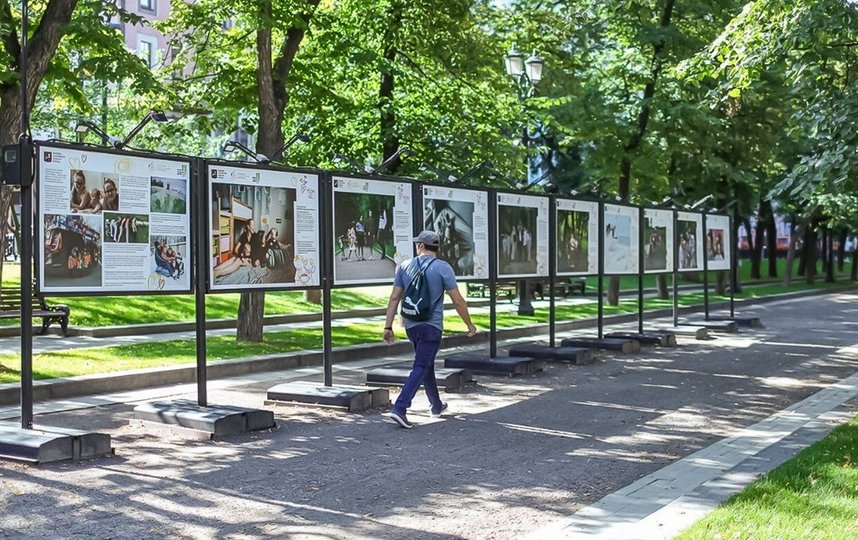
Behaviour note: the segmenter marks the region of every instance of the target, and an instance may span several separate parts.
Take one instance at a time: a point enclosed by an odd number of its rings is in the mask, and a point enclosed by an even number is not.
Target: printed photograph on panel
[[[697,259],[697,236],[698,238],[697,221],[677,220],[677,235],[679,259],[678,264],[678,269],[694,269],[698,268]]]
[[[498,269],[500,275],[525,275],[537,273],[537,223],[538,209],[530,207],[511,206],[498,204],[498,220],[499,242],[498,256],[499,260]]]
[[[557,211],[557,272],[587,272],[589,267],[589,227],[590,215],[587,211],[561,210]]]
[[[149,240],[149,215],[145,214],[130,214],[122,213],[106,212],[103,214],[104,224],[104,241],[110,243],[139,243],[146,244]]]
[[[70,204],[69,208],[72,213],[91,214],[99,214],[104,210],[118,210],[118,180],[113,176],[106,175],[95,171],[72,169],[70,173]]]
[[[605,244],[604,250],[605,256],[604,269],[606,274],[630,272],[633,267],[631,243],[631,217],[609,212],[605,212],[604,216],[605,224],[604,240]]]
[[[228,285],[294,283],[296,279],[294,244],[295,239],[294,205],[296,198],[296,189],[265,186],[232,184],[212,182],[211,214],[213,223],[212,251],[214,262],[212,279],[214,285]]]
[[[159,276],[165,278],[179,279],[185,273],[185,259],[187,255],[187,238],[183,236],[161,235],[152,235],[151,240],[151,256],[150,261],[151,269],[154,275],[150,280],[154,280]],[[165,281],[160,281],[154,286],[150,281],[149,290],[155,290],[163,289]]]
[[[725,260],[724,229],[720,228],[710,228],[707,233],[707,261],[721,261]]]
[[[473,219],[475,206],[473,202],[439,200],[426,198],[424,202],[424,229],[432,230],[438,233],[441,239],[441,246],[437,255],[449,263],[452,267],[456,276],[472,276],[474,272],[474,242]]]
[[[668,254],[667,251],[667,226],[655,226],[652,219],[644,219],[644,267],[645,271],[663,271],[667,269]]]
[[[150,181],[150,208],[151,212],[157,212],[175,214],[185,214],[186,210],[187,202],[186,180],[173,178],[152,177]]]
[[[393,259],[396,252],[393,230],[393,214],[396,196],[389,195],[366,193],[334,192],[334,254],[336,279],[342,281],[354,280],[389,279],[394,275],[396,264]]]
[[[102,216],[80,214],[68,215],[44,214],[44,252],[43,256],[44,284],[49,287],[96,287],[102,285]]]

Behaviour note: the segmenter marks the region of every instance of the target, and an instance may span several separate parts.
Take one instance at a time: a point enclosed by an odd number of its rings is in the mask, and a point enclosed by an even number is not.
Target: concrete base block
[[[668,332],[646,332],[642,333],[624,332],[614,332],[605,334],[605,337],[615,339],[627,339],[637,341],[642,344],[649,345],[653,345],[669,347],[676,346],[676,338],[675,334]]]
[[[732,317],[726,316],[710,316],[710,321],[733,321],[740,327],[747,327],[751,328],[762,327],[761,319],[758,317],[746,317],[736,316]]]
[[[698,340],[706,340],[710,338],[709,332],[705,327],[681,325],[677,326],[667,325],[662,327],[656,327],[649,330],[649,332],[656,333],[669,333],[678,336],[690,338]]]
[[[232,435],[275,427],[274,416],[272,411],[220,405],[199,406],[196,402],[189,400],[174,400],[176,401],[151,402],[138,405],[134,410],[134,418],[149,422],[174,425],[208,433],[213,437]]]
[[[0,458],[37,464],[68,460],[90,459],[112,453],[111,440],[109,434],[93,433],[65,428],[58,428],[50,426],[37,426],[33,429],[24,429],[9,423],[0,423]]]
[[[509,349],[509,355],[512,357],[527,357],[538,358],[550,362],[561,362],[577,364],[588,364],[594,361],[593,355],[590,349],[577,347],[552,347],[547,345],[535,344],[523,344],[514,346]]]
[[[543,369],[543,362],[535,358],[515,357],[500,357],[494,358],[476,353],[458,353],[446,357],[443,364],[448,368],[462,368],[470,370],[476,373],[480,373],[511,376],[532,374]]]
[[[271,401],[291,402],[314,405],[343,407],[352,412],[361,411],[371,408],[390,405],[389,390],[381,388],[373,388],[349,385],[336,385],[328,386],[308,381],[293,381],[271,387],[267,394],[267,399]]]
[[[686,320],[681,324],[692,326],[697,326],[705,328],[714,332],[730,333],[734,333],[738,332],[738,324],[733,321],[719,321],[711,320],[707,321],[703,320]]]
[[[435,372],[437,384],[440,388],[444,388],[445,392],[451,392],[460,390],[467,384],[473,383],[474,381],[471,371],[459,368],[436,368]],[[373,369],[367,373],[366,380],[366,385],[377,384],[397,385],[402,386],[412,370],[405,367],[386,367]]]
[[[561,346],[566,347],[581,347],[595,349],[611,350],[628,354],[636,353],[640,352],[640,343],[629,339],[621,339],[585,337],[573,337],[561,340]]]

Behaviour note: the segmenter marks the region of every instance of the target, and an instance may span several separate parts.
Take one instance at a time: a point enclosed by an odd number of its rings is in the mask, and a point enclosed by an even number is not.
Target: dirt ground
[[[533,376],[509,378],[478,375],[476,384],[462,392],[441,394],[451,405],[445,418],[431,419],[421,390],[409,415],[416,428],[407,431],[385,421],[381,408],[357,414],[292,405],[274,406],[278,428],[215,441],[201,440],[192,434],[132,420],[135,401],[37,416],[38,423],[106,432],[112,436],[116,455],[77,463],[68,462],[36,466],[0,461],[0,538],[295,538],[512,539],[564,517],[635,480],[762,419],[856,372],[858,361],[858,294],[838,294],[761,305],[742,314],[758,314],[766,325],[702,342],[681,338],[678,348],[646,348],[638,355],[599,353],[597,363],[582,366],[550,365]],[[212,387],[209,403],[263,407],[266,390],[280,381],[264,377]],[[362,383],[363,371],[338,372],[335,382]],[[194,393],[173,396],[195,399]]]

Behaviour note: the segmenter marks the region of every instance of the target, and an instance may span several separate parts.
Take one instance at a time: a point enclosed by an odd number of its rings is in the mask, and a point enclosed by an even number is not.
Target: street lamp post
[[[535,49],[530,57],[525,60],[523,55],[513,43],[505,56],[505,66],[507,74],[515,80],[518,97],[522,105],[535,94],[537,85],[541,81],[544,62],[542,58],[538,56]],[[531,303],[529,286],[526,278],[518,281],[519,302],[518,315],[533,315],[535,311]],[[532,140],[525,120],[522,130],[521,142],[527,153],[525,160],[526,169],[525,184],[529,183],[531,167],[530,158],[530,144]]]

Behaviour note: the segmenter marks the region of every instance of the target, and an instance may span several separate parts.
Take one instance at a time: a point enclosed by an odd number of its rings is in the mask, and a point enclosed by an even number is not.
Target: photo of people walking
[[[451,201],[427,198],[424,201],[424,229],[435,231],[441,239],[441,246],[438,253],[438,258],[446,261],[451,265],[457,277],[474,276],[474,237],[473,222],[475,205],[471,202],[459,201]]]
[[[499,274],[512,276],[536,274],[538,269],[537,254],[537,246],[538,238],[536,233],[538,208],[530,207],[505,205],[498,203],[498,229],[499,233],[498,260],[498,266]]]
[[[334,264],[336,280],[357,280],[388,279],[397,266],[393,259],[396,252],[393,230],[393,218],[395,197],[391,195],[366,193],[334,192]]]
[[[678,270],[698,269],[698,222],[685,220],[681,219],[677,221],[677,237],[679,252]]]

